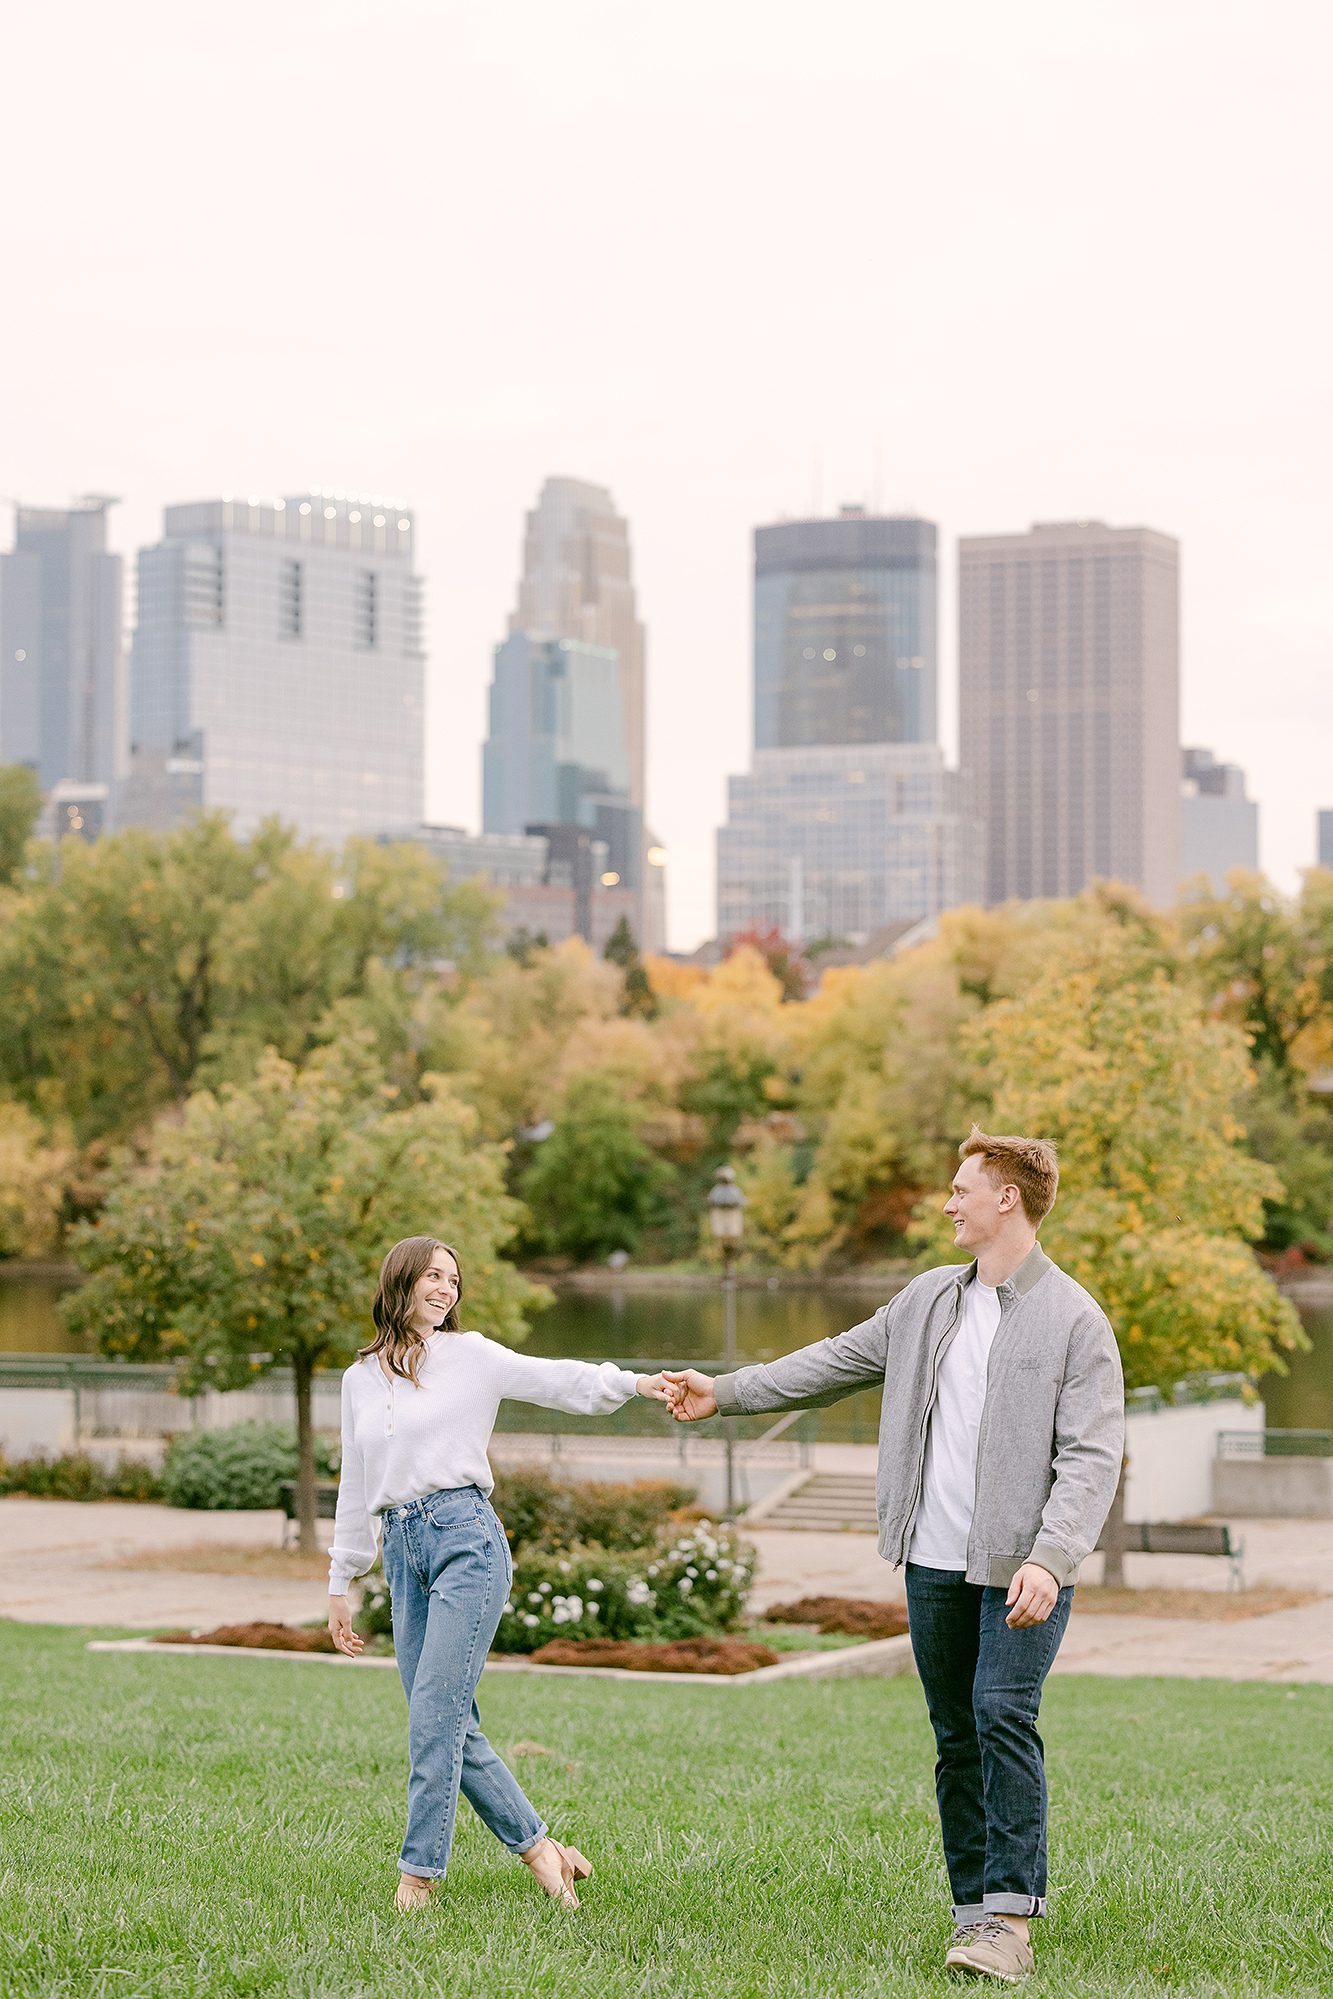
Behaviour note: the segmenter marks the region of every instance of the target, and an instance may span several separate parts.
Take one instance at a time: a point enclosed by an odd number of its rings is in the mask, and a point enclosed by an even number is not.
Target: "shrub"
[[[527,1465],[500,1472],[490,1499],[503,1524],[512,1552],[534,1546],[564,1548],[586,1542],[610,1549],[634,1549],[651,1545],[673,1515],[693,1501],[694,1489],[668,1481],[643,1481],[630,1484],[613,1484],[596,1481],[557,1481],[543,1467]]]
[[[553,1640],[591,1637],[661,1641],[727,1631],[740,1622],[753,1576],[756,1556],[732,1532],[704,1520],[645,1549],[615,1551],[575,1545],[563,1551],[532,1549],[521,1552],[514,1566],[514,1583],[494,1642],[496,1651],[528,1654]]]
[[[171,1439],[162,1474],[163,1495],[170,1504],[180,1507],[219,1510],[247,1510],[275,1508],[280,1504],[279,1484],[297,1475],[296,1431],[283,1425],[244,1423],[226,1429],[186,1431]],[[316,1438],[316,1467],[323,1476],[328,1474],[333,1454],[324,1439]]]
[[[143,1461],[123,1458],[109,1471],[99,1461],[84,1453],[64,1453],[52,1458],[37,1456],[9,1461],[0,1460],[0,1492],[85,1501],[107,1499],[150,1501],[161,1498],[161,1482],[152,1467]]]

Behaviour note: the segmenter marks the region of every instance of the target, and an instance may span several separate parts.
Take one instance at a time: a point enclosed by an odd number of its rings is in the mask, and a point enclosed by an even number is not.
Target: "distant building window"
[[[377,643],[377,575],[371,571],[363,571],[357,575],[354,585],[354,637],[357,647],[374,648]]]
[[[303,564],[295,559],[284,561],[281,566],[279,598],[279,628],[281,637],[300,638],[303,628]]]

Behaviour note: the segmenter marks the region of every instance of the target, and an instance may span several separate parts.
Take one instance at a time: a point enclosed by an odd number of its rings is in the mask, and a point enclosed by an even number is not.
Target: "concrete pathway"
[[[116,1566],[127,1556],[209,1543],[277,1548],[283,1527],[280,1513],[194,1513],[158,1506],[48,1501],[11,1497],[0,1500],[0,1614],[25,1622],[198,1629],[259,1618],[298,1623],[321,1617],[327,1600],[323,1580],[222,1576],[159,1568],[137,1570]],[[1333,1683],[1333,1520],[1240,1522],[1246,1545],[1246,1582],[1328,1592],[1324,1599],[1296,1609],[1235,1621],[1166,1620],[1076,1612],[1057,1661],[1056,1671]],[[892,1600],[902,1596],[902,1578],[879,1558],[873,1535],[766,1530],[760,1526],[749,1531],[759,1555],[755,1608],[815,1592]],[[1195,1557],[1127,1557],[1128,1580],[1134,1585],[1225,1590],[1227,1564]],[[1087,1582],[1098,1581],[1101,1559],[1094,1557],[1084,1569]]]

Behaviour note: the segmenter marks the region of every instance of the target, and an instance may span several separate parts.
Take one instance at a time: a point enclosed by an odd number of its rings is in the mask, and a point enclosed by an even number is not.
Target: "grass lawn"
[[[404,1999],[408,1996],[699,1999],[731,1994],[803,1999],[940,1992],[949,1913],[932,1800],[930,1736],[914,1679],[728,1689],[498,1678],[482,1688],[483,1721],[545,1814],[597,1864],[577,1916],[554,1909],[463,1807],[449,1885],[424,1917],[396,1919],[390,1906],[405,1781],[405,1712],[396,1675],[275,1661],[86,1654],[81,1632],[0,1625],[0,1802],[0,1990],[7,1999],[248,1999]],[[1038,1990],[1074,1999],[1155,1993],[1276,1995],[1333,1992],[1329,1779],[1333,1764],[1333,1689],[1076,1678],[1052,1682],[1043,1709],[1053,1796],[1055,1914],[1038,1936]]]

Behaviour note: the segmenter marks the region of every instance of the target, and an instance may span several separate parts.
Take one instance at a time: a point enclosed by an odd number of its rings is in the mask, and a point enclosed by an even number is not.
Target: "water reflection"
[[[692,1364],[714,1370],[719,1366],[723,1340],[723,1305],[719,1289],[639,1292],[627,1289],[598,1295],[564,1295],[536,1321],[526,1350],[535,1354]],[[737,1301],[738,1348],[743,1362],[764,1361],[836,1333],[871,1315],[888,1293],[741,1289]],[[1260,1384],[1271,1427],[1333,1429],[1333,1310],[1304,1308],[1301,1315],[1314,1344],[1309,1353],[1292,1356],[1288,1376],[1269,1376]],[[65,1329],[56,1307],[68,1283],[48,1278],[5,1279],[0,1273],[0,1353],[67,1353],[81,1350]],[[825,1434],[874,1433],[873,1397],[859,1396],[829,1412]]]

